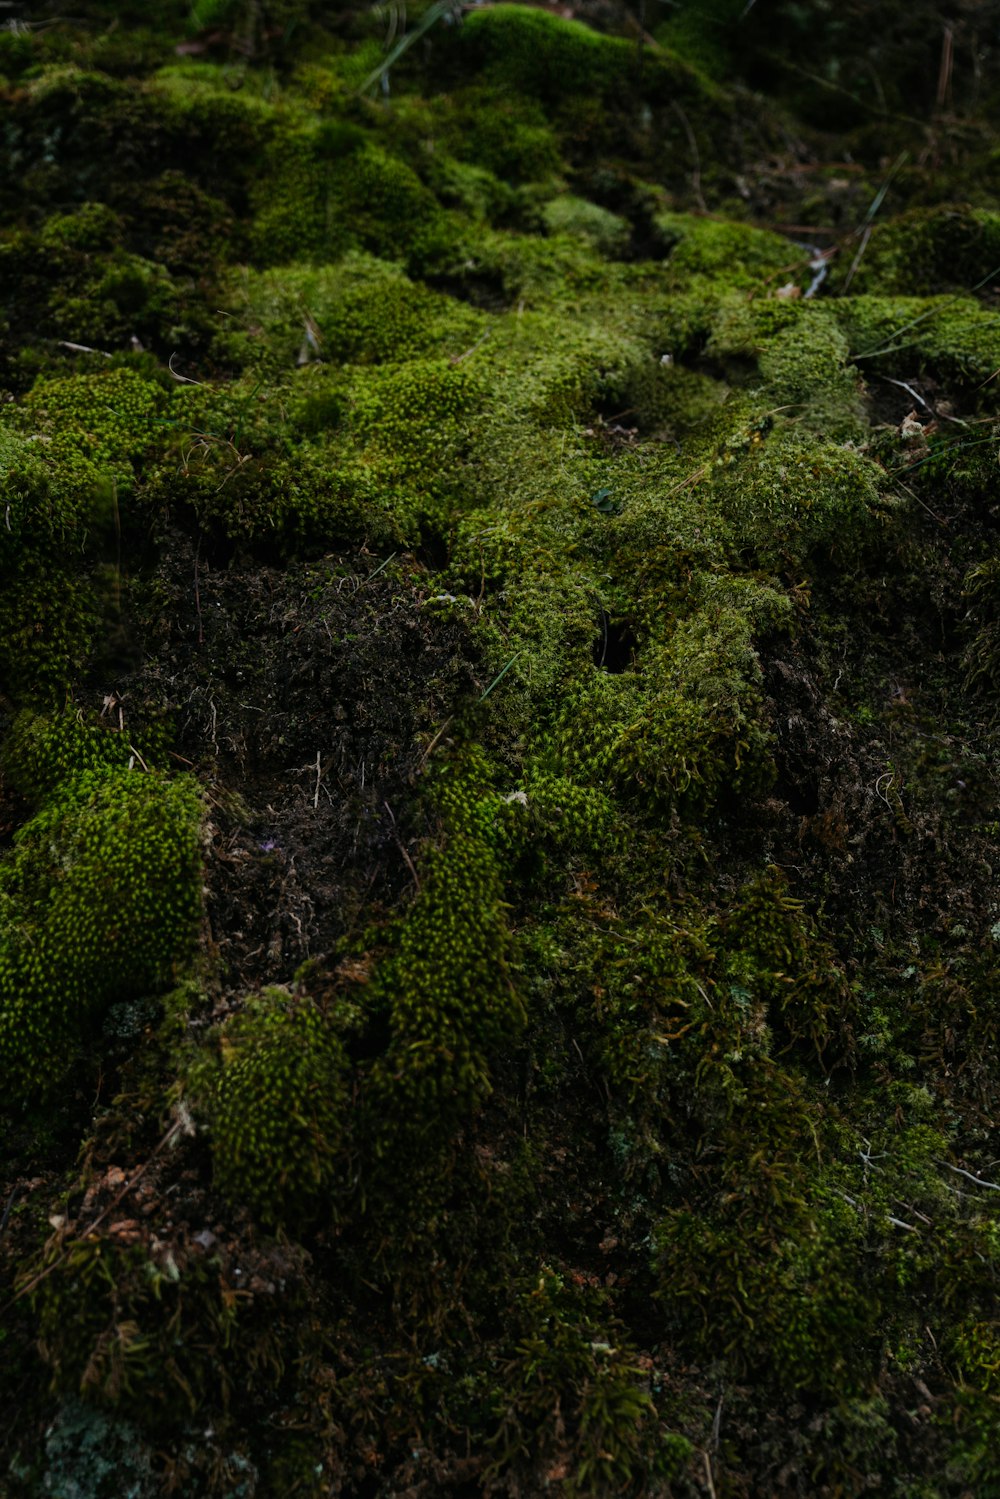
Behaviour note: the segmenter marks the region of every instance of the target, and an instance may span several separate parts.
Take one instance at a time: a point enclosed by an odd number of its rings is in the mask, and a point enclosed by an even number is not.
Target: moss
[[[484,328],[484,319],[467,306],[411,281],[397,265],[352,251],[334,267],[286,267],[258,273],[244,272],[234,278],[228,303],[243,326],[239,333],[230,328],[219,341],[220,351],[271,375],[291,371],[298,365],[321,362],[357,364],[400,362],[434,352],[458,355],[474,342]]]
[[[635,51],[624,39],[601,36],[586,27],[526,6],[514,5],[495,13],[478,13],[469,17],[461,38],[463,49],[480,61],[491,83],[508,93],[554,101],[569,95],[597,95],[603,97],[628,87],[634,80],[638,65]]]
[[[523,95],[488,86],[468,89],[438,106],[448,143],[459,159],[508,184],[548,182],[559,177],[563,163],[557,135],[541,106]],[[507,208],[514,206],[508,186]]]
[[[220,1422],[236,1391],[242,1397],[277,1390],[284,1370],[281,1317],[293,1309],[303,1268],[292,1250],[268,1265],[266,1255],[249,1252],[264,1273],[284,1280],[280,1294],[238,1298],[233,1294],[236,1266],[224,1251],[211,1255],[195,1240],[166,1242],[127,1230],[118,1234],[67,1235],[49,1245],[40,1259],[32,1299],[38,1320],[41,1348],[56,1390],[83,1397],[90,1405],[127,1413],[143,1435],[155,1438],[157,1423],[214,1408]],[[75,1306],[75,1316],[66,1316],[68,1305]]]
[[[627,248],[630,236],[629,224],[622,217],[585,200],[567,194],[554,198],[543,207],[542,216],[549,233],[574,235],[591,244],[610,259],[621,255]]]
[[[670,212],[655,215],[654,222],[668,255],[667,274],[672,288],[683,289],[711,277],[713,299],[718,300],[719,292],[724,289],[766,292],[787,283],[804,284],[809,278],[806,253],[777,234],[748,225]]]
[[[484,782],[484,767],[475,761],[446,772],[439,778],[435,799],[441,834],[424,856],[420,890],[396,937],[396,950],[377,979],[378,993],[388,1005],[391,1041],[373,1076],[374,1095],[384,1122],[379,1128],[380,1150],[404,1151],[437,1155],[453,1131],[468,1119],[490,1093],[490,1054],[517,1035],[525,1016],[510,973],[510,940],[502,903],[502,882],[496,854],[498,801]]]
[[[838,570],[848,572],[862,555],[877,544],[880,512],[889,508],[882,495],[883,475],[875,465],[854,451],[828,442],[812,441],[795,431],[765,439],[751,428],[744,446],[737,441],[720,452],[712,474],[713,500],[732,525],[736,541],[744,556],[760,565],[799,571],[813,558],[830,559]]]
[[[4,559],[3,596],[4,631],[0,635],[0,678],[13,703],[19,706],[33,704],[49,708],[64,702],[67,688],[88,661],[102,612],[96,590],[74,569],[55,563],[48,548],[22,546],[12,563]]]
[[[67,707],[46,717],[26,709],[16,715],[3,741],[0,762],[6,782],[37,807],[56,791],[60,785],[85,773],[127,768],[134,755],[122,735],[91,715]]]
[[[830,943],[821,936],[816,924],[788,892],[787,881],[778,869],[754,881],[728,916],[723,927],[729,978],[754,996],[764,998],[771,1008],[772,1023],[795,1041],[803,1040],[821,1058],[835,1036],[841,1063],[853,1050],[851,1022],[855,1005],[850,985]]]
[[[498,1453],[491,1472],[521,1474],[531,1483],[556,1466],[566,1495],[651,1492],[665,1481],[681,1477],[691,1450],[685,1438],[662,1429],[645,1374],[617,1328],[608,1327],[600,1293],[573,1284],[571,1277],[545,1265],[533,1286],[522,1294],[516,1313],[518,1340],[516,1353],[505,1370],[507,1390],[500,1405],[501,1423],[492,1441]],[[563,1456],[567,1446],[574,1455],[570,1463]]]
[[[84,772],[62,783],[18,833],[15,848],[0,867],[0,885],[9,911],[0,978],[0,1051],[6,1095],[11,1103],[56,1085],[86,1026],[102,1015],[111,1004],[167,982],[174,962],[191,951],[199,902],[198,863],[199,801],[184,781],[168,782],[121,768]],[[21,739],[21,778],[44,786],[52,772],[46,740]],[[43,751],[43,764],[32,773],[26,759],[34,746]]]
[[[971,292],[1000,269],[1000,215],[957,204],[930,209],[916,208],[887,222],[875,224],[851,282],[852,293],[897,296],[927,296],[950,291]],[[838,269],[833,282],[842,281],[853,255]]]
[[[746,796],[767,786],[773,774],[768,731],[759,692],[759,667],[752,643],[752,627],[744,613],[727,608],[696,613],[681,624],[665,645],[645,650],[635,671],[615,676],[595,672],[578,699],[568,705],[556,733],[557,757],[567,772],[592,783],[613,785],[654,811],[676,807],[701,811],[715,803],[724,787]]]
[[[748,378],[738,362],[752,359],[757,367],[756,377],[765,387],[768,400],[785,419],[828,439],[861,441],[867,432],[860,374],[850,363],[850,345],[830,307],[798,301],[781,303],[769,300],[725,307],[715,322],[705,353],[711,358],[720,360],[733,379],[745,384]]]
[[[274,265],[296,258],[334,259],[348,249],[359,246],[387,259],[402,259],[414,254],[421,232],[431,232],[440,209],[435,198],[406,163],[367,143],[343,156],[328,157],[323,132],[305,127],[278,137],[254,195],[257,205],[252,234],[252,250],[258,263]]]
[[[960,390],[973,391],[991,376],[1000,365],[1000,323],[994,313],[986,311],[970,297],[925,298],[904,296],[892,297],[860,295],[843,300],[840,310],[841,321],[852,344],[852,356],[864,373],[872,371],[904,378],[915,368],[931,371]]]
[[[324,1016],[309,999],[297,1000],[281,989],[269,990],[222,1030],[221,1042],[223,1062],[210,1108],[216,1181],[231,1199],[249,1204],[265,1223],[296,1224],[329,1206],[334,1198],[338,1167],[342,1170],[342,1146],[348,1102],[347,1063],[344,1048],[332,1017]]]

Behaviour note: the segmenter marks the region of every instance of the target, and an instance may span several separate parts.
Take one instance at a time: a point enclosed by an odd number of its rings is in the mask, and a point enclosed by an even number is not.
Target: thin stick
[[[198,643],[203,645],[204,641],[203,621],[200,600],[199,571],[200,543],[199,539],[194,566],[194,593],[198,623]]]
[[[695,136],[687,116],[679,104],[673,100],[672,107],[680,120],[687,136],[693,160],[693,168],[691,176],[691,183],[697,204],[703,212],[708,213],[707,205],[702,192],[700,156]]]
[[[418,894],[421,892],[421,886],[417,872],[409,853],[399,837],[394,815],[388,801],[382,802],[391,818],[394,839],[400,852],[406,863]]]
[[[112,358],[111,353],[85,345],[65,340],[58,340],[58,346],[73,352],[78,352],[98,355],[105,358]]]
[[[990,1190],[1000,1191],[1000,1185],[982,1179],[967,1171],[942,1160],[939,1160],[935,1163],[966,1178],[978,1186],[986,1188]]]

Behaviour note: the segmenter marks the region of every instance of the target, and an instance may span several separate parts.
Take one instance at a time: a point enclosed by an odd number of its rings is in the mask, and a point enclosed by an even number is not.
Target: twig
[[[65,340],[58,340],[58,346],[73,352],[78,352],[97,355],[109,359],[113,357],[111,353],[95,348],[81,344]]]
[[[383,802],[392,822],[394,840],[407,865],[414,883],[417,893],[421,893],[421,886],[417,872],[409,853],[399,837],[395,817],[387,800]]]
[[[478,340],[461,354],[451,356],[449,362],[452,366],[456,366],[469,357],[480,348],[491,335],[492,329],[488,327]]]
[[[313,803],[314,809],[318,809],[318,805],[321,781],[321,753],[318,749],[316,757],[316,782]]]
[[[954,31],[951,23],[945,23],[942,42],[942,49],[936,97],[936,107],[939,111],[944,108],[950,88],[953,70],[954,42]]]
[[[701,175],[700,156],[695,136],[687,116],[682,108],[675,99],[672,103],[672,108],[679,118],[687,136],[693,160],[693,169],[691,175],[691,183],[696,201],[702,212],[708,212],[701,185]]]
[[[974,1183],[975,1185],[996,1191],[1000,1191],[1000,1185],[991,1182],[976,1176],[968,1171],[941,1160],[937,1160],[936,1164],[960,1175]]]
[[[420,772],[436,746],[445,732],[452,722],[452,718],[448,717],[442,724],[435,734],[424,752],[413,773],[414,778]]]

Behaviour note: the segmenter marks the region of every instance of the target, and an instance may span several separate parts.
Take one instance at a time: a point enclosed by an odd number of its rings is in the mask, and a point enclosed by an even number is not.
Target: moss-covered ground
[[[888,1496],[921,1499],[1000,1495],[1000,301],[1000,5],[688,0],[650,14],[593,3],[568,16],[517,4],[359,8],[297,0],[82,0],[71,8],[13,3],[0,8],[0,1488],[3,1499],[570,1496]]]

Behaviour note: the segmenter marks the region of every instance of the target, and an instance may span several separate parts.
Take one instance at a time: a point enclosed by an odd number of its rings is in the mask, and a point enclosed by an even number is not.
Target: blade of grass
[[[524,652],[518,652],[515,656],[511,658],[493,680],[482,694],[478,701],[481,703],[488,697],[510,669]]]
[[[389,70],[402,58],[412,45],[428,32],[437,21],[457,10],[456,0],[434,0],[413,30],[405,33],[395,43],[377,68],[368,75],[358,89],[358,94],[363,94],[386,77]]]

